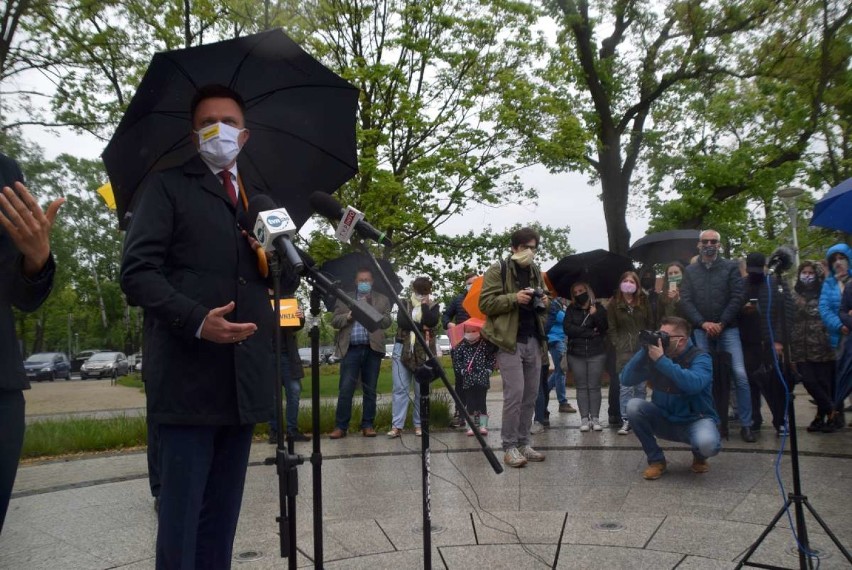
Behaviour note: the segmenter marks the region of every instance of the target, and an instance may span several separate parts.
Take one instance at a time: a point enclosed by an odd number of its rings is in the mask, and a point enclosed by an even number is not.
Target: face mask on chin
[[[215,168],[222,169],[228,166],[235,161],[241,149],[239,142],[239,135],[244,131],[220,122],[195,131],[199,142],[199,153],[204,161]]]
[[[514,253],[511,257],[512,260],[516,262],[519,266],[524,267],[528,267],[532,262],[534,258],[534,252],[530,249],[525,249],[525,250]]]

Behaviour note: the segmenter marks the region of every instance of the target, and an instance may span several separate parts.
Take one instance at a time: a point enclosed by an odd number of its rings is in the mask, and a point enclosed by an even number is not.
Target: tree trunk
[[[626,256],[630,245],[630,233],[626,222],[629,182],[622,174],[622,163],[620,149],[620,141],[617,134],[613,134],[599,152],[599,160],[598,171],[602,186],[602,198],[605,220],[607,228],[609,251]]]
[[[35,326],[35,331],[31,353],[43,352],[44,334],[44,318],[43,311],[40,311],[36,319]]]
[[[105,332],[108,327],[108,321],[106,312],[105,305],[100,286],[97,270],[93,263],[92,268],[93,276],[97,294],[102,323]]]

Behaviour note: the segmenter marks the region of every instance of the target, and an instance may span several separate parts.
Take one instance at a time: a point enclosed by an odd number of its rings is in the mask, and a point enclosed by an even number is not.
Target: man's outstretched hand
[[[210,310],[203,324],[200,335],[202,339],[217,343],[237,343],[245,340],[256,332],[257,326],[253,323],[234,323],[225,319],[225,316],[233,311],[236,304],[232,301],[224,306],[215,308]]]

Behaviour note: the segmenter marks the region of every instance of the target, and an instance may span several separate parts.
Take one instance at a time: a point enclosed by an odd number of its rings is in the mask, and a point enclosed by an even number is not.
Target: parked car
[[[299,348],[298,351],[303,368],[304,367],[311,366],[311,348],[309,347]]]
[[[438,351],[437,357],[443,354],[449,354],[451,347],[450,338],[446,335],[439,335],[436,340],[436,344]]]
[[[127,358],[124,353],[118,352],[98,352],[90,357],[82,366],[80,372],[82,381],[91,378],[118,378],[116,377],[127,375],[129,371],[129,364]]]
[[[394,342],[389,344],[385,344],[385,353],[384,358],[392,358],[394,346]]]
[[[335,353],[334,348],[330,347],[320,347],[320,362],[328,364],[333,364],[337,363],[341,360]]]
[[[91,349],[78,352],[71,360],[71,372],[79,372],[83,363],[85,363],[92,355],[100,352],[104,352],[104,350],[95,349]]]
[[[50,352],[32,354],[23,363],[28,380],[42,381],[45,380],[53,381],[57,378],[64,378],[70,381],[71,371],[71,364],[69,359],[64,353]]]

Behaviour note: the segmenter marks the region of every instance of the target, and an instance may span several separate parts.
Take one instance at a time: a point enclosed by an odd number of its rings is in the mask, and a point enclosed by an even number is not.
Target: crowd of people
[[[442,311],[428,276],[414,279],[398,308],[392,359],[393,393],[389,438],[401,437],[412,399],[414,435],[421,435],[417,371],[430,361],[441,326],[453,334],[452,367],[461,404],[452,421],[469,435],[488,433],[489,411],[486,396],[496,369],[502,380],[501,444],[504,464],[515,468],[547,459],[531,439],[549,426],[548,399],[555,390],[559,413],[580,413],[580,433],[602,432],[602,384],[609,377],[608,425],[622,435],[635,434],[648,458],[644,478],[657,479],[668,469],[658,438],[688,443],[693,453],[692,472],[704,474],[721,447],[720,414],[732,414],[745,442],[755,442],[763,424],[761,401],[766,400],[776,434],[785,436],[787,391],[777,379],[779,368],[791,382],[800,378],[817,408],[807,431],[830,434],[845,426],[842,403],[837,401],[835,370],[852,328],[852,287],[848,287],[852,249],[843,243],[829,248],[825,259],[800,263],[792,290],[778,276],[767,276],[766,256],[754,251],[742,265],[721,255],[721,235],[712,229],[701,232],[697,255],[687,266],[675,260],[662,268],[662,287],[658,290],[655,268],[624,272],[610,290],[594,291],[588,280],[575,282],[561,295],[551,292],[536,258],[541,236],[531,227],[512,232],[509,255],[485,269],[477,306],[485,318],[470,317],[463,303],[477,274],[466,275],[464,288]],[[158,496],[157,567],[227,567],[230,563],[254,425],[273,419],[274,362],[269,349],[276,323],[269,304],[269,280],[258,268],[258,245],[235,220],[258,190],[239,175],[237,156],[249,137],[241,96],[223,85],[199,88],[190,109],[196,155],[183,165],[153,174],[136,208],[126,238],[120,281],[130,303],[144,308],[145,379],[151,439],[152,492]],[[14,373],[0,375],[0,531],[14,480],[24,430],[22,390],[27,388],[10,309],[34,310],[47,298],[55,271],[48,236],[62,199],[42,210],[27,191],[17,164],[0,154],[0,171],[4,270],[0,295],[0,365]],[[393,302],[375,288],[371,269],[359,268],[347,294],[382,317],[371,331],[340,301],[331,316],[341,373],[332,440],[348,435],[357,384],[362,386],[363,404],[359,429],[363,437],[376,437],[376,389]],[[284,330],[280,375],[287,401],[285,417],[269,423],[274,441],[280,423],[291,442],[309,439],[297,429],[302,369],[296,354],[295,332],[305,321],[299,308],[299,325]],[[712,390],[718,354],[728,354],[734,381],[734,410],[718,409]],[[576,408],[568,401],[565,381],[569,373],[576,387]]]

